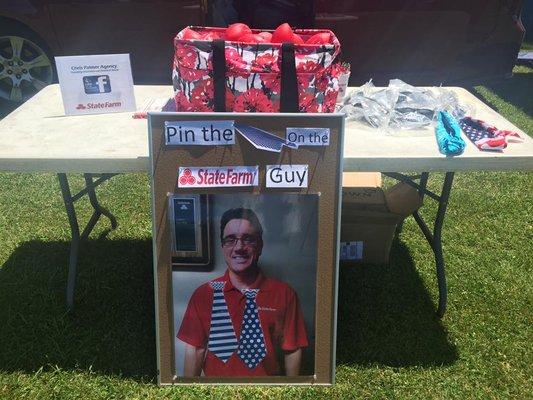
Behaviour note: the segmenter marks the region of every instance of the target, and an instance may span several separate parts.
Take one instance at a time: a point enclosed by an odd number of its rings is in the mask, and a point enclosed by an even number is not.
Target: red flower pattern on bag
[[[259,89],[250,89],[235,98],[234,105],[234,111],[241,112],[273,112],[273,106],[271,102],[267,96]]]
[[[324,68],[319,64],[314,61],[310,60],[307,60],[303,62],[298,62],[298,59],[297,61],[296,70],[297,72],[310,73],[320,73]]]
[[[189,68],[197,68],[197,62],[198,56],[196,51],[193,46],[184,45],[180,44],[177,48],[175,53],[176,59],[175,61],[176,65],[183,66]]]
[[[228,76],[237,77],[242,77],[247,78],[250,74],[250,70],[251,68],[249,64],[243,60],[238,51],[234,48],[225,48],[226,66],[226,71]]]
[[[345,64],[338,62],[339,63],[332,64],[328,69],[328,74],[333,78],[337,78],[342,74],[346,74],[349,70],[349,64]]]
[[[177,111],[195,111],[195,107],[183,93],[184,92],[178,92],[176,96],[175,95],[175,100]]]
[[[279,94],[281,89],[281,74],[270,74],[261,76],[261,80],[265,87],[269,92]]]
[[[318,104],[315,96],[311,93],[305,93],[299,95],[299,111],[302,112],[314,113],[318,112]]]
[[[299,90],[306,90],[310,88],[312,80],[314,79],[315,75],[313,74],[298,74],[297,77],[298,84]]]
[[[214,111],[214,100],[213,81],[210,79],[206,79],[192,90],[192,98],[190,104],[194,107],[199,107],[199,111]],[[229,111],[233,110],[234,103],[235,99],[234,95],[229,88],[226,88],[226,96],[225,100],[226,110]],[[191,110],[182,110],[185,111],[193,111]]]
[[[265,53],[267,54],[260,55],[254,60],[252,62],[252,72],[279,72],[278,61],[277,57],[270,53]]]
[[[336,100],[338,95],[338,90],[331,90],[326,92],[322,106],[322,112],[325,112],[330,113],[335,111]]]
[[[331,82],[331,76],[329,75],[324,71],[324,73],[317,74],[315,78],[315,85],[316,89],[322,92],[325,92]]]
[[[187,68],[188,67],[179,66],[179,75],[182,79],[186,81],[191,82],[199,80],[203,78],[205,74],[205,71]]]
[[[205,112],[209,111],[213,111],[214,94],[213,87],[213,83],[212,79],[206,79],[201,81],[198,85],[193,88],[191,97],[191,101],[192,105],[196,108],[196,111]]]
[[[279,94],[281,91],[281,74],[273,75],[275,74],[270,74],[261,76],[261,80],[267,89],[274,94]],[[309,74],[301,75],[300,73],[297,77],[299,93],[308,90],[315,75]]]

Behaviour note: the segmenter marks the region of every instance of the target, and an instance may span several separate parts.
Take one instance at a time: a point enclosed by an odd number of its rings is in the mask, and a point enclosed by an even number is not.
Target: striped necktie
[[[250,369],[255,368],[265,357],[267,353],[264,335],[261,327],[256,300],[256,297],[259,289],[243,289],[242,292],[246,298],[246,302],[244,315],[241,327],[241,333],[238,348],[238,355]]]
[[[223,292],[225,281],[212,281],[210,284],[214,291],[211,319],[211,323],[208,346],[208,350],[212,352],[216,356],[225,363],[231,356],[237,348],[238,344]]]

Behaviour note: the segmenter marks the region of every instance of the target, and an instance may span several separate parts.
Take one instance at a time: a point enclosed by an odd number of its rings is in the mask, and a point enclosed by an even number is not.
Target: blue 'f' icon
[[[97,76],[84,76],[83,78],[84,90],[86,94],[92,94],[107,93],[111,92],[111,87],[110,80],[108,75],[99,75]]]

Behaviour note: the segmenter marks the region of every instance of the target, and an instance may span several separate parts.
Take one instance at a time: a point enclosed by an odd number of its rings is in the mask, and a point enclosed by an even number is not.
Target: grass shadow
[[[144,381],[155,381],[157,368],[156,363],[152,260],[151,240],[115,240],[99,239],[86,241],[81,247],[78,268],[75,313],[67,314],[65,307],[65,288],[69,243],[34,241],[24,243],[15,250],[0,270],[0,318],[2,325],[0,332],[0,370],[8,372],[21,371],[32,373],[44,366],[58,366],[64,369],[90,369],[96,373],[121,376]],[[394,366],[429,366],[453,363],[457,358],[457,350],[447,340],[446,332],[435,314],[434,306],[415,268],[407,250],[399,241],[393,246],[392,261],[389,266],[363,266],[359,268],[342,268],[339,301],[338,364],[380,364]]]
[[[57,366],[67,369],[91,369],[95,372],[146,380],[155,380],[156,370],[155,332],[152,261],[152,245],[150,240],[90,240],[82,244],[79,257],[77,286],[75,299],[76,309],[72,314],[66,313],[65,292],[69,246],[69,242],[54,242],[32,241],[24,243],[16,249],[0,270],[0,342],[2,346],[0,353],[0,370],[33,372],[44,366]]]
[[[382,365],[394,367],[427,367],[453,364],[458,358],[457,348],[447,339],[447,333],[435,311],[435,306],[420,277],[416,270],[408,249],[396,237],[391,250],[391,260],[389,265],[363,265],[356,267],[342,267],[340,273],[339,310],[337,341],[337,364],[356,365]]]
[[[522,110],[528,117],[533,117],[533,96],[531,96],[531,89],[533,86],[533,73],[514,72],[513,77],[508,79],[491,82],[484,84],[484,86],[504,101]],[[497,111],[501,112],[496,104],[492,101],[484,96],[473,86],[465,88],[481,100],[489,105]]]

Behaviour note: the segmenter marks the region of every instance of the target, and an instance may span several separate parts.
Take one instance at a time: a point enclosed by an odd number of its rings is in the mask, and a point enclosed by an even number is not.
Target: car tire
[[[47,45],[34,33],[16,26],[12,27],[7,27],[0,29],[0,99],[15,104],[24,102],[44,87],[54,82],[56,77],[52,55]]]

